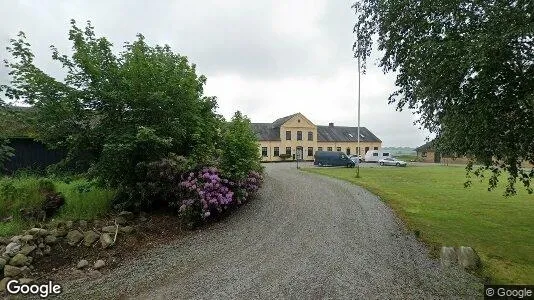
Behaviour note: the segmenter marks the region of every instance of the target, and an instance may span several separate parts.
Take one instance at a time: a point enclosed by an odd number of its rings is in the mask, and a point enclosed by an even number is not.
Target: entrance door
[[[303,159],[303,147],[301,146],[297,146],[296,149],[296,159],[302,161]]]

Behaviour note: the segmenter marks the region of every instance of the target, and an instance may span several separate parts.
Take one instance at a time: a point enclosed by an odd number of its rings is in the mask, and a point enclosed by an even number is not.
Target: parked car
[[[348,157],[356,163],[364,162],[364,160],[362,156],[360,155],[352,155]]]
[[[365,161],[368,162],[378,162],[382,159],[389,157],[391,157],[391,154],[388,152],[384,152],[381,150],[370,150],[366,152],[365,157]]]
[[[342,152],[328,151],[316,151],[314,157],[314,165],[319,166],[338,166],[355,167],[356,163],[353,161],[346,155]]]
[[[391,157],[387,157],[379,160],[379,164],[382,166],[386,165],[387,166],[402,166],[404,167],[408,164],[404,161],[398,160],[395,158]]]

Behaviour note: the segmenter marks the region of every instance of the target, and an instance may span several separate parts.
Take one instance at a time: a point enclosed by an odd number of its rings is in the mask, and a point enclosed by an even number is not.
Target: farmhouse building
[[[458,157],[454,155],[449,155],[441,153],[437,151],[434,144],[434,140],[428,142],[423,145],[416,148],[417,155],[418,161],[422,162],[435,163],[440,163],[448,165],[449,164],[467,164],[470,159],[464,156]]]
[[[310,120],[300,113],[296,113],[291,115],[277,119],[272,123],[251,123],[259,141],[259,152],[261,153],[262,161],[280,161],[286,158],[295,159],[297,152],[302,153],[302,160],[313,160],[314,151],[341,151],[349,155],[358,153],[363,156],[369,150],[378,150],[383,142],[364,126],[360,128],[360,149],[357,149],[357,143],[358,127],[334,126],[334,122],[327,125],[315,125]]]

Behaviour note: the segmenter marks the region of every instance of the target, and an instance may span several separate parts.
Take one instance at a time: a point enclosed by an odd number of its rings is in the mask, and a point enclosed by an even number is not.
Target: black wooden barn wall
[[[9,145],[10,147],[14,148],[14,156],[5,164],[3,172],[9,174],[21,169],[42,170],[49,166],[58,162],[66,156],[63,151],[49,149],[42,143],[30,138],[11,138]]]

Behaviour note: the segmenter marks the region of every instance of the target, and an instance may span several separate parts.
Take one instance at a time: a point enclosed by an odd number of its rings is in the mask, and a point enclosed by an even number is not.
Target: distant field
[[[491,278],[492,282],[499,283],[534,284],[534,195],[529,195],[522,189],[518,196],[507,198],[502,195],[503,190],[488,192],[486,183],[475,182],[473,187],[465,189],[462,184],[466,180],[464,168],[440,166],[430,167],[417,167],[410,166],[406,168],[386,167],[361,169],[361,178],[355,178],[355,170],[344,168],[305,168],[306,171],[330,176],[349,181],[362,186],[378,195],[395,210],[411,230],[418,232],[421,238],[433,248],[435,254],[442,245],[453,246],[472,246],[479,254],[483,262],[482,276]]]

